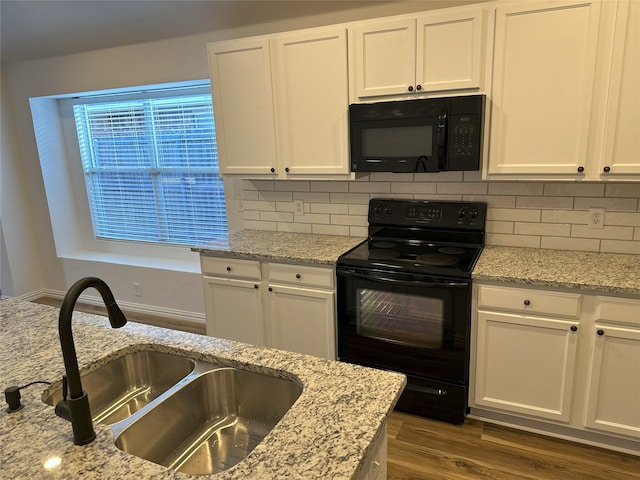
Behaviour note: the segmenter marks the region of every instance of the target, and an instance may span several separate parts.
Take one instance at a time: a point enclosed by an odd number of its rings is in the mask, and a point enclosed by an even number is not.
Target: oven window
[[[444,319],[444,303],[443,299],[363,288],[358,290],[357,301],[357,329],[358,335],[396,343],[429,348],[441,348],[443,341]]]
[[[363,155],[368,158],[374,157],[387,158],[404,157],[417,158],[421,156],[430,156],[433,154],[432,149],[432,143],[433,127],[430,125],[420,125],[416,126],[391,127],[383,128],[367,128],[363,130],[362,140],[363,144]]]

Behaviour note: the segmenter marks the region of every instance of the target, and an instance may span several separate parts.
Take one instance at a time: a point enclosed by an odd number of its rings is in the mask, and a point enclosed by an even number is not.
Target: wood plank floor
[[[508,428],[468,418],[463,425],[453,425],[396,411],[391,414],[388,430],[388,480],[600,480],[619,480],[640,479],[640,457],[625,454]],[[133,321],[204,334],[204,326],[195,322],[183,323],[161,317],[124,311],[126,317]],[[75,306],[77,310],[105,315],[105,308],[79,303]],[[52,298],[40,298],[35,302],[60,307],[60,300]]]

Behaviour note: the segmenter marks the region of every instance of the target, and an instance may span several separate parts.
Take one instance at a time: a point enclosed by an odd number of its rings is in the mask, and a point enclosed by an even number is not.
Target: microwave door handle
[[[448,113],[447,109],[443,108],[438,118],[439,119],[438,128],[438,132],[437,136],[438,144],[437,148],[438,166],[439,170],[446,170],[446,153],[447,141],[446,143],[448,124]]]
[[[405,280],[389,277],[357,273],[349,270],[347,271],[338,271],[338,275],[347,278],[357,278],[372,281],[377,281],[383,283],[391,283],[397,285],[422,286],[429,287],[438,286],[461,287],[466,287],[470,284],[466,281],[459,282],[451,281],[432,282],[421,280]]]

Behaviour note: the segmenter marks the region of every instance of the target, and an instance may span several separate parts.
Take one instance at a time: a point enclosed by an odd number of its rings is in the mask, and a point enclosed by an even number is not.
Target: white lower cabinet
[[[592,330],[592,352],[589,364],[587,405],[585,420],[586,427],[616,434],[628,435],[640,439],[640,301],[618,298],[599,297],[595,320]]]
[[[568,421],[572,397],[573,379],[576,363],[578,322],[495,313],[480,312],[478,316],[477,358],[478,364],[475,398],[477,404],[497,408],[504,408],[514,412],[535,415],[540,417]]]
[[[588,435],[595,434],[602,446],[608,446],[611,434],[619,439],[610,443],[634,450],[640,448],[640,299],[590,295],[567,291],[478,283],[474,285],[474,310],[472,326],[473,348],[471,363],[471,392],[469,402],[474,414],[526,427],[592,440]]]
[[[249,343],[260,346],[272,347],[335,360],[335,273],[333,267],[319,267],[201,255],[207,324],[207,334],[216,337]]]

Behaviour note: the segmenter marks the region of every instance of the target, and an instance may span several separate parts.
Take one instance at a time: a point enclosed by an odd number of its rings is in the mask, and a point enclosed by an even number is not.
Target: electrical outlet
[[[237,199],[237,208],[238,212],[242,212],[244,211],[244,207],[243,200],[241,199]]]
[[[142,290],[141,285],[139,282],[135,282],[131,285],[133,286],[133,291],[135,296],[140,297],[142,296]]]
[[[605,215],[605,208],[589,208],[588,224],[588,228],[593,229],[602,229],[604,225]]]
[[[294,203],[294,213],[296,214],[303,215],[304,213],[304,201],[302,200],[294,200],[293,205]]]

